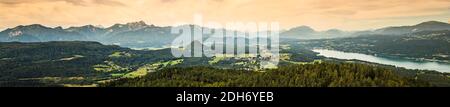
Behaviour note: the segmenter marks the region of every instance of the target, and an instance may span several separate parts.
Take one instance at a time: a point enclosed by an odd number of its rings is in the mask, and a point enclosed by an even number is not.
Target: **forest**
[[[4,42],[0,43],[0,87],[11,86],[64,86],[64,84],[68,84],[87,85],[94,84],[105,79],[111,79],[113,75],[120,73],[128,73],[148,63],[173,59],[170,54],[165,54],[171,51],[170,50],[146,51],[135,51],[128,48],[124,48],[113,45],[104,45],[97,42],[75,41],[61,41],[57,42],[39,42],[31,43],[9,42]]]
[[[384,68],[361,64],[349,63],[336,63],[326,62],[324,63],[320,63],[300,65],[288,65],[280,67],[276,69],[259,72],[246,71],[229,69],[221,69],[209,67],[191,67],[183,68],[177,67],[167,68],[157,72],[151,73],[143,77],[131,79],[123,79],[99,85],[105,87],[420,87],[433,86],[425,81],[420,80],[414,77],[406,77],[396,74],[393,70]]]
[[[367,35],[363,35],[356,37],[336,39],[328,39],[308,41],[305,42],[305,46],[313,48],[316,47],[347,52],[351,52],[368,54],[375,55],[373,54],[388,56],[393,56],[406,58],[419,59],[424,59],[443,62],[450,62],[450,30],[444,30],[442,31],[424,31],[415,33],[399,35],[385,35],[379,34]]]
[[[134,50],[113,45],[104,45],[97,42],[67,41],[62,41],[58,42],[38,42],[32,43],[6,42],[0,43],[0,79],[0,87],[79,87],[83,86],[91,87],[95,87],[99,86],[104,87],[395,87],[450,86],[449,73],[441,73],[433,71],[413,70],[378,64],[359,61],[352,61],[333,59],[318,56],[316,53],[293,41],[282,41],[287,44],[282,44],[280,54],[282,55],[280,63],[276,69],[258,69],[258,63],[250,60],[254,58],[246,57],[233,58],[215,57],[209,58],[205,57],[197,58],[175,58],[170,53],[170,49],[150,50]]]

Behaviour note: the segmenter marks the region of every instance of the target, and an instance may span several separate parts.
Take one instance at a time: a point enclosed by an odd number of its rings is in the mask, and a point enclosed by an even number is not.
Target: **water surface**
[[[410,69],[433,70],[441,72],[450,72],[450,65],[449,63],[445,63],[428,61],[418,61],[410,59],[392,58],[388,58],[370,55],[363,54],[357,53],[351,53],[333,50],[319,49],[315,49],[312,51],[320,53],[319,54],[319,55],[333,58],[350,60],[353,59],[371,62],[377,63],[381,64],[392,65],[399,67],[403,67],[409,69]]]

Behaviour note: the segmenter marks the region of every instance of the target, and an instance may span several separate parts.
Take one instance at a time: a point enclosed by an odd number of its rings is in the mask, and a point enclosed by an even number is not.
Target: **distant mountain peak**
[[[380,34],[398,35],[405,34],[413,33],[417,32],[426,31],[433,31],[446,30],[450,30],[450,24],[444,22],[434,21],[426,21],[428,22],[424,22],[411,26],[401,26],[387,27],[375,30],[375,33]]]
[[[130,22],[125,25],[148,25],[143,21],[140,21],[136,22]]]
[[[312,33],[317,32],[315,30],[308,26],[303,26],[305,25],[301,26],[300,26],[289,29],[288,31],[294,31],[306,33]]]
[[[81,26],[81,27],[94,28],[97,26],[91,25],[84,25],[86,26]]]
[[[292,30],[299,30],[300,29],[305,30],[309,30],[314,31],[314,29],[312,29],[312,28],[308,26],[303,25],[301,26],[296,27],[290,29]]]
[[[27,26],[38,27],[46,27],[44,25],[38,24],[32,24]]]
[[[110,31],[114,31],[114,29],[122,29],[124,28],[128,30],[138,30],[144,28],[151,27],[148,25],[143,21],[139,21],[137,22],[131,22],[124,24],[116,24],[108,28]]]
[[[93,35],[99,33],[103,33],[104,29],[103,28],[92,25],[83,25],[85,26],[75,27],[71,27],[64,30],[71,32],[76,32],[86,35]]]
[[[52,29],[54,28],[47,27],[40,24],[33,24],[29,25],[20,25],[16,27],[13,28],[9,28],[1,32],[9,32],[10,37],[11,36],[13,35],[15,36],[19,36],[23,34],[24,33],[26,32],[24,31],[35,30],[47,30]],[[21,33],[16,33],[19,32]]]
[[[343,33],[344,31],[337,29],[330,29],[324,32],[334,34],[340,33]]]
[[[338,29],[330,29],[325,32],[342,32],[342,30]]]
[[[60,26],[56,27],[54,29],[62,30],[64,29]]]
[[[444,23],[446,22],[434,21],[425,21],[427,22],[423,22],[419,24],[433,24],[440,23]]]
[[[16,29],[29,28],[49,28],[45,26],[40,24],[32,24],[30,25],[20,25],[16,27]]]
[[[443,26],[441,25],[445,26],[449,26],[450,24],[444,22],[434,21],[426,21],[428,22],[424,22],[416,25],[414,26],[438,26],[440,25]]]
[[[284,31],[279,35],[285,36],[296,37],[296,38],[300,37],[305,38],[313,38],[313,35],[317,33],[315,30],[308,26],[297,26],[299,27],[295,27],[290,29],[286,31]]]

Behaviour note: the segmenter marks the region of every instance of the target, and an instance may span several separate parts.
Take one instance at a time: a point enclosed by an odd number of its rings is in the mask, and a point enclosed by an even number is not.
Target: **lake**
[[[340,59],[344,59],[349,60],[353,59],[365,61],[382,64],[389,65],[391,65],[399,67],[403,67],[409,69],[410,69],[433,70],[441,72],[450,72],[450,65],[449,63],[445,63],[428,61],[419,61],[407,59],[393,58],[388,58],[370,55],[363,54],[357,53],[352,53],[337,51],[333,50],[319,49],[313,49],[314,52],[317,52],[322,56]]]

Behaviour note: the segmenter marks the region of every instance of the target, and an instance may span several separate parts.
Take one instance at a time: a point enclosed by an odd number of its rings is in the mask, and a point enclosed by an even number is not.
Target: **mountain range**
[[[124,24],[116,24],[106,28],[89,25],[75,27],[71,27],[64,29],[61,27],[57,27],[53,28],[38,24],[26,25],[27,26],[22,25],[4,30],[5,31],[0,32],[0,42],[10,42],[14,41],[23,42],[35,42],[58,41],[97,41],[106,44],[113,44],[128,47],[162,47],[171,43],[171,41],[178,36],[170,33],[172,26],[164,27],[149,25],[142,21],[137,22],[132,22]],[[399,35],[424,31],[429,31],[450,30],[450,24],[436,21],[428,21],[416,25],[408,26],[403,26],[387,27],[374,30],[359,31],[355,32],[349,31],[344,31],[337,29],[332,29],[325,31],[317,31],[307,26],[301,26],[280,32],[280,37],[285,38],[308,39],[316,39],[331,38],[348,37],[362,35],[372,34],[395,35]]]
[[[380,29],[375,30],[373,33],[378,34],[391,35],[395,35],[410,34],[423,31],[435,31],[446,30],[450,30],[450,24],[442,22],[434,21],[427,21],[429,22],[424,22],[416,25],[410,26],[404,26],[388,27]]]
[[[300,27],[295,27],[288,30],[280,33],[280,37],[287,38],[306,39],[318,39],[331,38],[346,37],[351,36],[351,34],[353,33],[344,31],[337,29],[332,29],[325,31],[317,31],[308,26],[298,26]]]
[[[441,22],[437,21],[428,21],[426,22],[425,22],[410,26],[394,26],[382,28],[374,30],[356,31],[344,31],[337,29],[332,29],[325,31],[316,31],[313,29],[307,26],[301,26],[290,29],[281,33],[281,37],[293,38],[302,39],[318,39],[331,38],[350,37],[364,35],[398,35],[411,34],[424,31],[433,31],[450,30],[450,24],[448,23]]]

